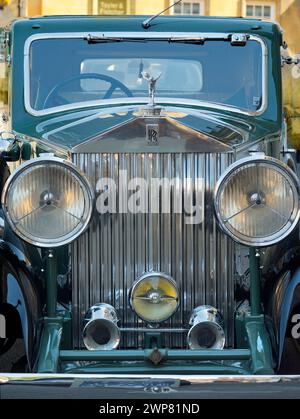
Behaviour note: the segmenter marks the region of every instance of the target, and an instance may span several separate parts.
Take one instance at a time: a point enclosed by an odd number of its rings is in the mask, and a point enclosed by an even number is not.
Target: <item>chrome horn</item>
[[[83,340],[84,344],[88,350],[112,350],[118,348],[120,341],[120,331],[117,325],[119,320],[116,311],[112,305],[101,303],[91,307],[86,314],[85,319],[86,323],[83,332]]]
[[[221,315],[217,309],[211,306],[205,305],[197,307],[193,311],[189,323],[191,327],[188,333],[187,339],[188,345],[191,349],[223,349],[225,345],[225,334],[223,328],[223,323]]]

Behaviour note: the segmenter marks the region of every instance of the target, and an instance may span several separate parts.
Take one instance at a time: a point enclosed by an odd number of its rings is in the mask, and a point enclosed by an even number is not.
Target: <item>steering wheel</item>
[[[125,93],[129,97],[133,97],[132,93],[123,83],[116,79],[110,76],[102,74],[94,73],[84,73],[86,74],[81,74],[62,81],[55,86],[51,90],[48,94],[45,100],[43,105],[43,109],[46,109],[51,98],[52,100],[62,88],[73,81],[85,79],[96,79],[110,83],[110,87],[109,88],[102,99],[108,99],[112,97],[113,92],[117,89],[119,89]]]

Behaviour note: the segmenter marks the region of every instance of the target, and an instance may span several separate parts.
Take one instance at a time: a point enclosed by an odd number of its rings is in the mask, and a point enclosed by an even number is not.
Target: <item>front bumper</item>
[[[257,375],[274,374],[274,367],[269,336],[265,326],[264,316],[248,316],[245,326],[249,345],[249,349],[229,349],[219,350],[215,349],[205,350],[192,350],[188,349],[176,350],[160,348],[125,350],[99,351],[75,350],[61,350],[62,320],[48,318],[45,322],[41,343],[37,367],[37,373],[88,373],[98,374],[104,373],[114,375],[116,372],[126,374],[193,374],[243,375],[252,374]]]
[[[51,398],[56,399],[60,398],[77,399],[117,399],[121,400],[144,399],[210,399],[227,399],[246,398],[250,399],[265,398],[300,398],[300,376],[237,376],[229,375],[225,376],[215,375],[206,376],[200,375],[167,375],[101,374],[3,374],[0,378],[0,399],[23,398]]]

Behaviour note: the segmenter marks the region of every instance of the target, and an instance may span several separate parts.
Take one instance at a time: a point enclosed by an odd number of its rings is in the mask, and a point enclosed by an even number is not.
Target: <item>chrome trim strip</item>
[[[24,45],[24,103],[26,111],[33,116],[41,116],[81,108],[89,108],[95,106],[110,106],[114,104],[130,103],[135,104],[139,103],[144,104],[148,103],[148,97],[136,98],[112,99],[85,102],[81,102],[74,104],[60,106],[39,111],[32,109],[30,102],[30,47],[32,42],[42,39],[62,39],[69,38],[80,39],[88,36],[88,35],[107,38],[128,38],[167,39],[171,38],[182,39],[190,38],[191,39],[200,39],[207,37],[219,39],[226,39],[231,33],[204,33],[174,32],[170,33],[164,32],[129,32],[125,33],[119,32],[67,32],[65,33],[48,33],[32,35],[26,41]],[[268,52],[266,43],[260,36],[254,35],[249,35],[249,40],[254,40],[260,43],[262,50],[262,104],[260,109],[254,112],[244,110],[231,106],[197,100],[178,99],[166,98],[156,98],[157,104],[191,105],[223,110],[253,116],[260,115],[267,109],[267,96],[268,88],[267,83],[268,79],[267,74],[267,68]]]
[[[189,329],[171,328],[158,328],[154,330],[159,333],[188,333]],[[153,329],[149,328],[120,328],[120,331],[123,332],[134,332],[145,333],[149,333],[153,332]]]
[[[258,376],[254,375],[206,375],[174,374],[159,374],[155,375],[147,374],[72,374],[35,374],[0,373],[0,385],[3,384],[13,383],[16,381],[24,381],[24,385],[29,384],[33,381],[41,380],[45,380],[45,384],[50,380],[62,379],[79,380],[85,379],[102,380],[115,378],[120,379],[152,379],[156,381],[162,379],[171,379],[188,381],[193,384],[208,383],[213,383],[215,382],[224,383],[228,382],[233,383],[277,383],[282,382],[291,383],[294,381],[299,382],[300,378],[300,375],[262,375]]]

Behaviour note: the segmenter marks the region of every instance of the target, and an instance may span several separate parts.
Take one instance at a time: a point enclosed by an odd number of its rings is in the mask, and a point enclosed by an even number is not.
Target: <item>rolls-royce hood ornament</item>
[[[144,80],[146,80],[149,84],[149,102],[147,106],[142,109],[145,116],[159,116],[161,112],[161,107],[157,106],[155,102],[156,84],[158,80],[161,76],[162,75],[161,71],[157,76],[154,76],[147,72],[142,72],[142,76]]]
[[[156,84],[158,80],[161,76],[162,74],[161,72],[155,77],[150,74],[151,73],[146,72],[142,72],[142,76],[144,80],[146,80],[149,84],[149,105],[154,107],[155,105],[155,98],[156,88]]]

